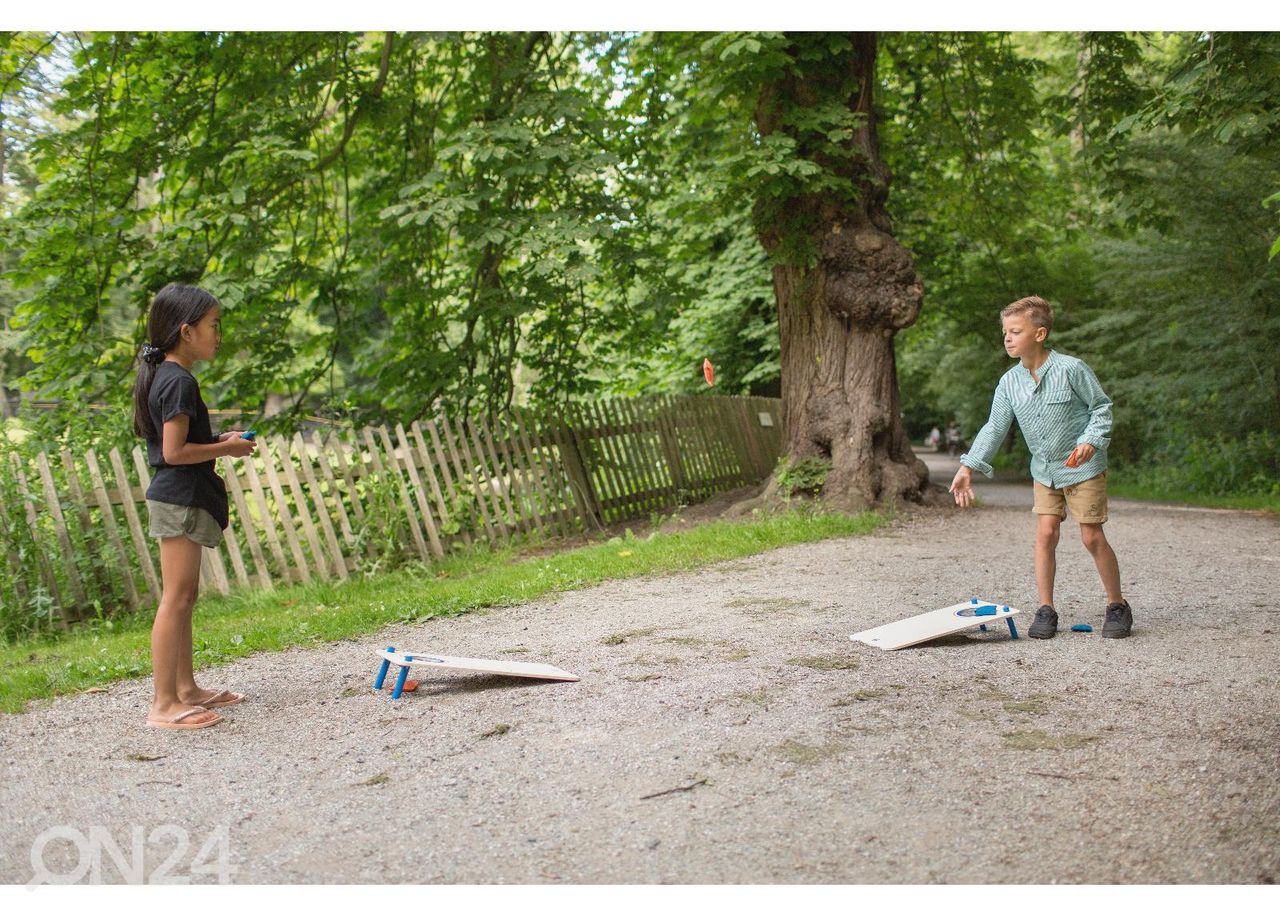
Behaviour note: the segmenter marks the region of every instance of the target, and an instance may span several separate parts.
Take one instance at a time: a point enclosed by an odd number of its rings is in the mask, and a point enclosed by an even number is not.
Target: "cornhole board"
[[[390,665],[400,666],[392,698],[397,699],[401,696],[410,667],[414,665],[428,665],[432,667],[556,681],[579,681],[578,676],[548,664],[530,663],[446,656],[432,653],[398,652],[392,645],[378,653],[382,659],[374,684],[375,690],[382,690]]]
[[[886,650],[898,649],[911,646],[977,626],[985,632],[988,624],[1003,621],[1007,622],[1012,640],[1020,638],[1012,618],[1021,611],[996,602],[974,597],[965,602],[927,612],[857,633],[849,638]]]

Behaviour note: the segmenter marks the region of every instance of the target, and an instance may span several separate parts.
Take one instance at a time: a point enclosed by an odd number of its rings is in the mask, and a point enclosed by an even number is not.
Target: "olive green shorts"
[[[1068,506],[1076,523],[1101,524],[1108,520],[1108,502],[1106,482],[1107,471],[1075,485],[1059,489],[1047,487],[1037,481],[1033,482],[1034,495],[1033,512],[1065,518]]]
[[[184,536],[196,543],[209,548],[217,548],[223,541],[223,531],[214,517],[206,510],[199,508],[146,500],[150,517],[149,536],[159,538],[166,538]]]

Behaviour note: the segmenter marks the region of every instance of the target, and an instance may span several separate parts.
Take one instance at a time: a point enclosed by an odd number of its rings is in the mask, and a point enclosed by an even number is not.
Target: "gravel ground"
[[[1096,632],[1014,642],[1004,633],[961,635],[893,653],[850,642],[849,633],[977,594],[1024,608],[1023,629],[1034,609],[1029,485],[978,482],[982,505],[968,512],[924,510],[872,536],[786,548],[683,575],[618,582],[513,608],[387,629],[375,637],[249,658],[203,673],[202,683],[249,693],[216,729],[182,733],[143,728],[150,682],[123,682],[106,693],[64,697],[0,719],[0,808],[4,813],[0,881],[29,882],[34,841],[50,827],[105,828],[127,855],[136,830],[147,879],[215,880],[216,872],[191,874],[206,840],[227,857],[234,883],[435,882],[1273,883],[1280,873],[1280,616],[1280,525],[1258,514],[1114,502],[1109,526],[1137,624],[1130,640],[1100,640],[1104,593],[1071,521],[1059,549],[1058,601],[1063,627],[1089,621]],[[444,675],[397,702],[369,690],[379,645],[551,663],[582,675],[580,683],[546,683],[462,673]],[[51,874],[72,873],[79,855],[69,841],[40,842],[42,861]],[[936,481],[949,481],[954,461],[929,455]],[[100,880],[125,880],[108,858]]]

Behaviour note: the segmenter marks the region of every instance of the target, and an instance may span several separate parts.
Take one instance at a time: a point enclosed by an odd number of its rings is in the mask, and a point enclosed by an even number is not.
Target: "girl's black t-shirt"
[[[164,423],[181,413],[189,417],[187,443],[207,444],[219,441],[212,433],[208,410],[201,397],[196,379],[177,362],[166,360],[157,367],[148,398],[148,407],[158,438],[147,440],[149,464],[156,469],[145,498],[159,502],[200,508],[209,512],[224,530],[228,527],[228,503],[225,483],[216,471],[215,460],[186,465],[169,465],[164,461],[162,443]]]

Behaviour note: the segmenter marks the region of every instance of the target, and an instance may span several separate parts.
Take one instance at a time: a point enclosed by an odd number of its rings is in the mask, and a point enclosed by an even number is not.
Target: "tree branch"
[[[354,131],[364,107],[366,99],[376,100],[380,98],[388,74],[394,33],[389,31],[385,34],[379,71],[374,84],[366,95],[362,95],[355,108],[346,121],[343,135],[336,148],[324,156],[317,164],[317,170],[322,171],[334,162],[342,154]]]

